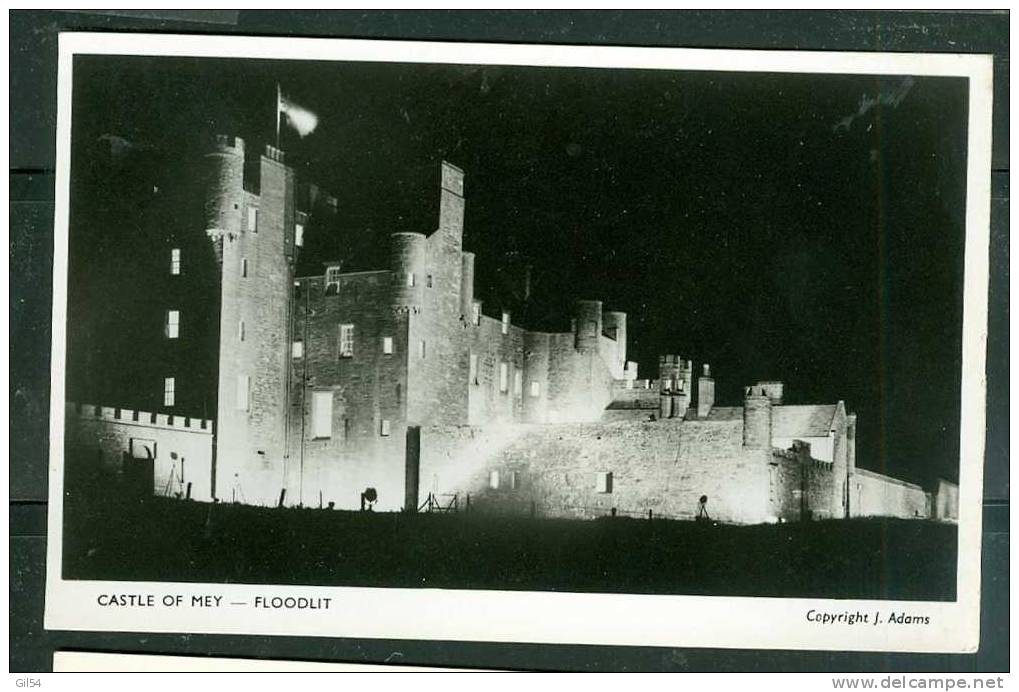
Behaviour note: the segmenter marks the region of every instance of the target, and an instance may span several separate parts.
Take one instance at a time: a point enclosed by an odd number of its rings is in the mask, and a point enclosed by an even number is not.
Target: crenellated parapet
[[[68,402],[66,406],[67,415],[83,421],[107,421],[150,428],[184,431],[212,435],[214,431],[214,420],[208,419],[97,405]]]

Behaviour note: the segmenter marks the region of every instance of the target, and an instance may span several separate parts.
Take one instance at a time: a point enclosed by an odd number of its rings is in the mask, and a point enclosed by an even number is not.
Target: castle
[[[741,523],[871,515],[954,519],[958,490],[947,482],[932,491],[855,466],[856,418],[841,401],[820,405],[785,405],[782,382],[759,382],[746,387],[741,407],[715,406],[711,368],[671,354],[660,356],[657,379],[637,379],[637,364],[627,360],[627,315],[603,309],[599,300],[578,300],[567,332],[531,332],[507,310],[491,317],[474,294],[474,255],[462,248],[465,204],[464,172],[448,162],[441,163],[439,219],[432,233],[392,233],[387,267],[347,273],[338,258],[311,276],[298,272],[301,248],[317,234],[332,233],[337,201],[313,186],[299,184],[282,151],[270,146],[254,160],[238,137],[219,137],[176,194],[172,180],[153,187],[152,226],[159,252],[123,257],[123,248],[81,262],[93,274],[107,261],[122,281],[104,309],[70,310],[78,326],[69,343],[69,399],[100,404],[67,404],[67,455],[94,459],[119,473],[136,474],[157,494],[260,505],[415,511],[426,507],[588,518],[612,514],[685,518],[700,516]],[[112,327],[130,314],[131,333]],[[96,376],[118,368],[116,377]]]

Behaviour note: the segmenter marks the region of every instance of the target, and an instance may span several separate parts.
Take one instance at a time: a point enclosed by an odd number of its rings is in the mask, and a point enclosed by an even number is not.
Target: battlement
[[[157,413],[89,404],[79,404],[72,402],[66,402],[66,412],[68,417],[74,417],[81,420],[103,420],[142,427],[186,431],[195,433],[212,435],[214,431],[214,421],[210,419],[195,418],[162,413]]]
[[[268,159],[285,165],[285,152],[279,148],[266,144],[263,156]]]

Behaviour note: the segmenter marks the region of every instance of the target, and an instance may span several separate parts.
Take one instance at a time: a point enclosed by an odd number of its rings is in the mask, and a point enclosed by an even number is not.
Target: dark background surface
[[[501,667],[593,669],[999,669],[1007,666],[1007,315],[1007,19],[1004,15],[931,13],[329,13],[194,13],[185,21],[59,13],[12,13],[12,253],[11,669],[47,669],[53,647],[375,661],[400,650],[400,662]],[[972,657],[529,646],[194,636],[150,636],[69,634],[41,632],[44,537],[52,192],[56,31],[67,29],[126,29],[279,34],[282,26],[295,35],[677,46],[996,52],[994,186],[984,563],[985,617],[981,652]],[[468,171],[467,249],[478,250],[481,297],[507,293],[522,262],[535,262],[537,300],[528,317],[537,323],[561,313],[565,279],[570,292],[600,293],[611,307],[629,310],[636,354],[646,368],[666,343],[694,360],[712,360],[726,399],[748,377],[784,376],[794,399],[839,396],[859,410],[876,388],[908,408],[940,390],[948,407],[954,400],[948,386],[907,389],[927,372],[924,358],[950,364],[958,345],[937,331],[955,315],[952,250],[959,243],[956,166],[963,163],[953,144],[959,98],[946,80],[916,82],[897,107],[876,108],[836,133],[835,123],[855,110],[864,95],[896,94],[903,80],[852,84],[839,90],[781,84],[790,94],[777,100],[767,79],[726,85],[703,77],[667,99],[661,86],[640,90],[663,101],[630,113],[625,84],[600,85],[596,99],[617,98],[616,107],[594,108],[589,88],[564,75],[548,99],[533,76],[470,68],[400,88],[399,70],[388,66],[389,95],[367,125],[332,117],[344,95],[292,77],[291,93],[322,115],[322,130],[291,150],[340,197],[352,231],[428,230],[434,221],[435,157],[445,155]],[[892,319],[891,340],[875,351],[873,338],[837,344],[815,359],[787,349],[786,322],[851,312],[874,323],[864,304]],[[721,241],[744,244],[747,261],[769,257],[762,290],[732,302],[729,276],[720,292],[704,290],[704,277],[733,260],[728,253],[709,251]],[[250,109],[252,92],[269,88],[268,107],[232,123],[220,110],[201,127],[228,128],[255,140],[271,137],[273,76],[249,79],[236,98]],[[852,242],[858,233],[877,227],[889,265],[931,277],[929,290],[910,294],[916,276],[860,276],[876,245]],[[179,88],[159,114],[163,135],[187,128],[195,108],[217,108],[208,94]],[[494,116],[511,136],[517,112],[544,124],[508,151],[520,153],[516,163],[478,123]],[[526,228],[526,239],[561,233],[567,272],[544,272],[534,244],[498,230]],[[665,229],[680,235],[694,231],[700,247],[652,253]],[[651,108],[653,126],[626,128],[627,146],[618,144],[614,111],[643,116]],[[681,297],[639,320],[638,294],[656,290]],[[859,167],[826,179],[823,156],[855,160]],[[884,225],[851,226],[867,220],[859,207],[898,210]],[[435,110],[452,92],[475,110],[461,114]],[[389,156],[366,151],[364,132],[383,133]],[[948,443],[923,421],[916,444]],[[872,367],[891,355],[905,359],[894,374]],[[783,126],[762,122],[753,98],[770,98],[765,112]],[[733,140],[755,122],[764,142]],[[615,297],[620,276],[647,282]],[[748,210],[760,215],[763,201],[773,200],[774,218],[746,218]],[[851,388],[858,379],[854,356],[870,376],[862,391]],[[104,118],[132,112],[131,104],[112,102]],[[312,142],[317,135],[334,143],[321,157]],[[818,255],[834,244],[851,259]],[[851,290],[812,294],[817,283]],[[674,145],[661,146],[663,132],[681,134]],[[117,134],[143,140],[156,138],[141,130]],[[644,169],[640,181],[611,174]],[[733,99],[746,105],[739,111],[718,110]],[[662,166],[679,155],[685,163],[679,170]],[[914,157],[918,149],[935,153],[933,162]],[[935,412],[936,420],[954,420],[956,413]],[[538,156],[545,164],[536,171],[526,165]],[[185,80],[187,74],[174,69],[167,79]],[[146,105],[125,88],[120,97]],[[911,411],[885,411],[908,421]],[[874,189],[848,183],[878,180]],[[783,194],[798,182],[806,192]],[[599,198],[597,209],[576,203]],[[911,188],[898,178],[930,184]],[[763,362],[778,372],[756,372]]]

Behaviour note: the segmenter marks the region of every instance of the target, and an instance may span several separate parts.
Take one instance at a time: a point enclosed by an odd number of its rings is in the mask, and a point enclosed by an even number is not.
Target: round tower
[[[217,135],[214,139],[211,149],[205,154],[207,182],[205,188],[204,212],[206,232],[214,245],[217,260],[222,266],[224,238],[235,239],[242,231],[242,212],[240,202],[243,198],[244,152],[244,142],[241,138],[225,135]]]
[[[425,279],[426,238],[423,234],[411,232],[401,232],[391,234],[390,268],[393,273],[393,306],[398,309],[404,308],[417,311],[421,307],[422,289]]]
[[[575,337],[575,348],[578,350],[596,352],[598,348],[602,331],[602,302],[595,300],[580,300],[576,302],[574,331]]]
[[[745,447],[755,449],[770,449],[772,445],[772,403],[765,389],[759,385],[755,385],[746,388],[744,400],[743,417],[744,421],[743,442]]]

